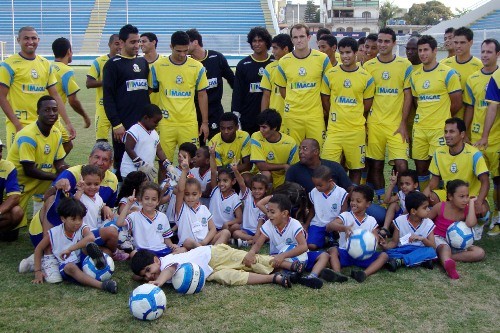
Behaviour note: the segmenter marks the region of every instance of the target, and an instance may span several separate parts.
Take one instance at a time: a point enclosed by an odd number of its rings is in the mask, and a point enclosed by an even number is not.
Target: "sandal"
[[[274,284],[278,284],[285,288],[291,288],[292,286],[292,284],[288,275],[285,275],[280,272],[278,272],[274,274],[273,278],[273,282]],[[277,280],[277,276],[281,277],[281,279],[279,283]]]
[[[301,274],[305,271],[306,265],[304,262],[296,260],[297,261],[293,261],[290,268],[291,271],[296,272],[299,274]]]

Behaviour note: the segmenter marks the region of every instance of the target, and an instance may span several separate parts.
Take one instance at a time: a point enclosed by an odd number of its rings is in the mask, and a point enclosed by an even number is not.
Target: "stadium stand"
[[[498,29],[500,26],[499,21],[500,23],[500,10],[496,10],[476,21],[469,26],[472,30],[493,29]]]

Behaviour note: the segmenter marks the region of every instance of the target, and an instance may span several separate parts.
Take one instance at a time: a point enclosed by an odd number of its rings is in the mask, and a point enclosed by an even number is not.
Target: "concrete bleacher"
[[[470,25],[470,28],[474,30],[489,29],[500,29],[500,10],[495,10],[487,15],[478,20],[477,20]]]

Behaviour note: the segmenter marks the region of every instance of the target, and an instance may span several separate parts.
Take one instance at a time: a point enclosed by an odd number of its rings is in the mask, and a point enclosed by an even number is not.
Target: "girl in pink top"
[[[464,250],[452,249],[446,241],[446,232],[448,227],[456,221],[465,221],[468,227],[472,227],[477,224],[477,220],[474,207],[475,197],[469,197],[469,183],[457,179],[447,182],[447,201],[434,205],[428,217],[434,220],[435,225],[434,234],[435,232],[436,249],[439,259],[444,268],[451,279],[458,279],[459,275],[456,269],[456,261],[467,262],[472,262],[481,261],[485,255],[485,251],[481,248],[474,245]]]

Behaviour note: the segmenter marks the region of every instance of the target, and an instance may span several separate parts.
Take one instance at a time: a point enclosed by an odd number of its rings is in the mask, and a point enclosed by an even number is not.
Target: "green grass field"
[[[181,296],[168,286],[163,288],[167,296],[167,309],[163,316],[154,322],[143,322],[133,319],[128,308],[128,295],[139,284],[131,280],[131,273],[127,263],[117,263],[115,278],[119,284],[119,293],[114,295],[68,283],[35,285],[31,284],[32,274],[17,274],[18,262],[33,251],[25,228],[17,243],[0,243],[0,332],[237,332],[455,332],[499,332],[500,308],[500,238],[485,236],[477,245],[484,247],[488,256],[483,262],[472,264],[457,264],[461,279],[452,282],[438,266],[432,271],[420,268],[399,270],[396,274],[384,270],[370,277],[362,285],[352,280],[344,284],[325,284],[322,290],[313,290],[297,285],[290,289],[283,289],[275,285],[227,287],[208,282],[202,293],[190,296]],[[67,161],[72,165],[84,163],[95,139],[94,128],[84,129],[80,118],[71,110],[69,112],[77,130],[75,146]],[[76,68],[78,83],[82,89],[78,96],[93,120],[95,92],[85,89],[86,67]],[[229,111],[230,90],[226,89],[224,104]],[[0,136],[3,140],[5,133],[2,125]]]

